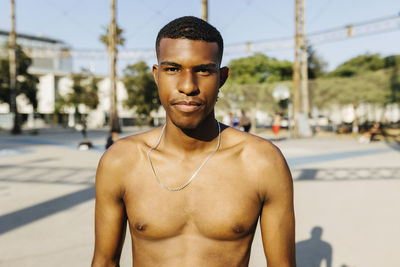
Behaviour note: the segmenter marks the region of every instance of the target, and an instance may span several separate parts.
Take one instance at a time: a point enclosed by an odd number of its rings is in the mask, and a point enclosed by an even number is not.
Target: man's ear
[[[156,84],[158,87],[158,65],[154,64],[152,68],[153,77]]]
[[[222,87],[226,81],[230,74],[230,72],[229,68],[225,66],[225,67],[220,68],[220,83],[219,87]]]

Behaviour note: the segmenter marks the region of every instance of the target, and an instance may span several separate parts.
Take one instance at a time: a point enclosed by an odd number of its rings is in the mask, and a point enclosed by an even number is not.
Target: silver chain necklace
[[[161,186],[162,187],[169,191],[179,191],[189,185],[209,159],[215,152],[219,149],[221,141],[221,133],[220,124],[217,120],[218,128],[218,143],[216,147],[205,159],[200,166],[194,173],[188,181],[182,185],[177,187],[169,187],[162,183],[155,171],[154,167],[150,158],[150,152],[156,148],[159,144],[162,138],[166,125],[165,123],[163,127],[160,135],[155,145],[148,150],[147,153],[147,158],[150,164],[152,172],[156,180]]]

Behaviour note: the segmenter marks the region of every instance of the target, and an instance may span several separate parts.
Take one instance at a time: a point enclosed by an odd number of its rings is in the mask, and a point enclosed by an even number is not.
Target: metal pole
[[[202,0],[202,18],[204,21],[208,21],[208,0]]]
[[[305,35],[305,0],[302,0],[302,4],[300,8],[301,18],[301,42],[300,40],[301,58],[300,68],[301,78],[301,100],[302,104],[301,107],[301,111],[308,119],[309,111],[309,107],[308,84],[308,74],[307,51],[307,47]]]
[[[300,137],[311,136],[311,131],[308,120],[309,109],[308,92],[308,70],[306,45],[305,36],[305,0],[296,0],[296,12],[295,27],[296,31],[295,40],[295,60],[293,76],[294,88],[293,106],[294,110],[294,119],[295,123],[294,128],[294,137]]]
[[[300,47],[299,24],[300,17],[299,10],[300,0],[295,0],[295,60],[293,68],[293,118],[294,124],[293,131],[293,135],[295,138],[299,137],[298,124],[298,118],[300,111],[300,56],[299,54],[300,52],[299,46]]]
[[[116,0],[111,0],[111,22],[109,30],[109,42],[110,64],[110,85],[111,97],[110,123],[110,127],[112,132],[120,132],[118,117],[117,98],[117,75],[116,71],[117,55],[118,52],[117,47],[117,35],[116,12]]]
[[[21,133],[21,130],[17,105],[16,99],[17,95],[17,75],[16,52],[16,42],[15,19],[15,1],[11,0],[11,29],[10,33],[9,54],[9,61],[10,83],[10,111],[13,115],[13,127],[11,131],[12,134],[17,134]]]

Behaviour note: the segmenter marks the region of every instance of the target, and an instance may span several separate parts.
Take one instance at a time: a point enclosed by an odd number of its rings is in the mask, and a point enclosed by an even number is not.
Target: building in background
[[[27,71],[39,79],[37,96],[38,100],[38,105],[36,115],[32,107],[23,95],[18,95],[17,100],[18,110],[24,119],[25,127],[43,127],[50,124],[62,124],[67,127],[75,127],[75,108],[63,108],[61,117],[56,118],[54,115],[58,98],[67,95],[71,90],[73,83],[71,77],[73,73],[73,58],[71,54],[71,47],[63,41],[46,37],[37,36],[25,34],[17,34],[17,44],[21,46],[26,54],[32,59],[32,64]],[[99,104],[96,110],[89,110],[82,105],[78,109],[79,113],[87,115],[87,126],[91,128],[98,128],[106,125],[108,120],[110,107],[110,82],[108,76],[96,76],[99,80],[98,85]],[[122,81],[118,81],[117,85],[118,107],[122,127],[135,124],[137,117],[134,110],[125,109],[122,103],[128,97]],[[9,105],[4,103],[0,105],[0,129],[11,129],[12,125],[12,117],[9,110]],[[165,119],[165,115],[161,107],[157,112],[151,112],[156,124],[162,123]],[[0,30],[0,45],[5,45],[9,39],[9,32]],[[8,53],[3,50],[0,55],[0,57],[8,57]]]
[[[70,73],[72,70],[72,57],[70,52],[71,50],[70,46],[64,42],[59,40],[46,37],[23,34],[17,34],[17,44],[21,46],[26,54],[32,59],[32,64],[29,70],[32,74],[43,74],[51,72],[54,73]],[[3,45],[9,40],[9,32],[0,30],[0,44]]]
[[[37,36],[25,34],[17,34],[17,44],[21,46],[25,54],[29,56],[32,60],[32,64],[28,70],[29,73],[36,76],[39,80],[37,96],[38,98],[38,103],[37,116],[46,117],[54,112],[54,103],[57,95],[59,80],[67,76],[72,72],[73,60],[70,52],[72,48],[64,42],[60,40],[41,36]],[[33,108],[23,96],[19,95],[17,98],[18,112],[26,119],[29,114],[33,114]],[[10,120],[9,107],[7,104],[0,104],[0,128],[7,128],[11,124]],[[10,33],[7,31],[0,30],[0,45],[3,46],[8,42]],[[8,53],[0,55],[2,57],[8,57]],[[2,49],[2,54],[6,51]]]

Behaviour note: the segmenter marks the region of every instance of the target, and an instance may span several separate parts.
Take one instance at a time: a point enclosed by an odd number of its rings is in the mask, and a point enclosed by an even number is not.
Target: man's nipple
[[[139,222],[135,224],[135,228],[139,231],[145,231],[147,227],[147,225],[145,223]]]
[[[246,229],[242,226],[244,225],[238,224],[236,224],[233,228],[233,232],[239,234],[244,232],[245,230]]]

